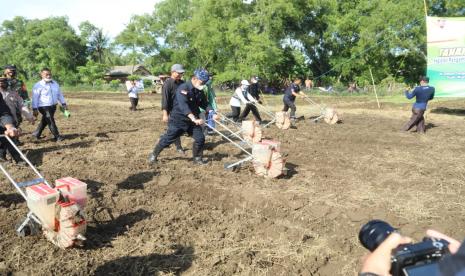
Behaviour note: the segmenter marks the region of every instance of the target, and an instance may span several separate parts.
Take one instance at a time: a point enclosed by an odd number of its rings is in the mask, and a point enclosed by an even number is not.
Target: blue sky
[[[124,29],[131,16],[137,14],[152,13],[155,4],[161,0],[39,0],[19,0],[11,1],[7,4],[2,0],[2,4],[0,10],[0,23],[6,20],[10,20],[16,16],[22,16],[28,19],[42,19],[51,16],[68,16],[70,25],[77,30],[78,24],[86,20],[98,27],[103,28],[104,32],[113,38]]]

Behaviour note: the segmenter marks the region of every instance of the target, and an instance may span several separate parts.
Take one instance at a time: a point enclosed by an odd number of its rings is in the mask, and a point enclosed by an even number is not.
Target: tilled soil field
[[[88,205],[86,210],[88,223],[87,242],[83,248],[60,250],[40,235],[22,238],[16,235],[14,228],[28,212],[25,202],[3,176],[0,196],[0,274],[27,275],[279,275],[356,275],[360,258],[366,251],[358,242],[358,231],[363,224],[374,218],[383,219],[417,240],[423,238],[426,228],[435,228],[461,240],[465,235],[465,164],[465,101],[433,101],[427,119],[427,135],[399,131],[410,116],[410,104],[383,104],[380,111],[372,100],[355,97],[320,99],[344,112],[343,124],[314,123],[307,118],[318,113],[298,101],[298,113],[307,117],[297,123],[298,129],[283,131],[273,126],[265,130],[265,136],[280,141],[287,160],[288,175],[275,179],[257,177],[249,163],[237,171],[224,171],[223,164],[244,157],[239,149],[216,136],[208,136],[205,156],[212,160],[209,166],[194,166],[191,161],[192,138],[182,137],[182,144],[188,149],[187,156],[178,156],[173,148],[165,149],[156,168],[148,166],[147,157],[166,126],[160,121],[159,95],[142,95],[139,112],[129,112],[129,100],[122,94],[75,93],[66,95],[72,115],[68,120],[57,113],[58,126],[66,140],[59,143],[52,142],[50,131],[45,130],[43,139],[36,141],[29,136],[34,127],[24,124],[23,150],[50,182],[68,175],[88,183]],[[7,163],[6,168],[18,180],[29,179],[28,171]],[[270,109],[279,110],[281,96],[267,98]],[[228,98],[220,99],[221,109],[229,112]]]

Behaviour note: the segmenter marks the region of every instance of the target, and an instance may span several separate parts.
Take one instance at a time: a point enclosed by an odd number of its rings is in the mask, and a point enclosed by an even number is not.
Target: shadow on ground
[[[106,263],[97,268],[94,275],[166,275],[179,275],[188,269],[192,264],[194,253],[193,247],[187,246],[187,247],[176,245],[172,247],[176,252],[166,255],[156,253],[145,256],[127,256],[116,259]]]
[[[443,107],[439,107],[434,109],[433,110],[432,108],[431,113],[444,114],[460,116],[465,116],[465,109],[458,109]]]
[[[152,180],[156,174],[156,173],[148,171],[145,172],[141,172],[130,176],[123,181],[117,184],[118,189],[127,189],[125,190],[132,189],[142,189],[145,187],[142,185]]]
[[[111,242],[115,237],[120,236],[127,232],[133,225],[150,217],[152,213],[142,209],[140,209],[134,212],[121,215],[114,219],[112,215],[109,216],[109,220],[105,222],[97,222],[95,226],[90,225],[88,226],[86,235],[87,239],[85,249],[96,249],[108,246],[111,246]]]

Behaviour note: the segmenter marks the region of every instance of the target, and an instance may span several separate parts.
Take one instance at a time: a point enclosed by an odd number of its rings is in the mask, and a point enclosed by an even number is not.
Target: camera
[[[439,270],[437,262],[445,256],[450,254],[448,247],[449,243],[445,240],[441,239],[428,238],[424,237],[423,241],[413,244],[403,244],[393,250],[391,260],[391,268],[390,273],[394,276],[408,276],[431,275],[437,275]],[[368,250],[373,251],[392,233],[398,231],[387,223],[381,220],[373,220],[370,221],[362,227],[359,233],[359,239],[362,245]]]

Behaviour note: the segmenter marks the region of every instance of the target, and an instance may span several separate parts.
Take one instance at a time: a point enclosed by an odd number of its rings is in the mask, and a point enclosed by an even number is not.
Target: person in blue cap
[[[167,132],[161,136],[158,143],[155,147],[150,155],[148,160],[150,164],[154,164],[158,162],[158,157],[164,148],[169,147],[179,137],[186,133],[194,138],[193,149],[193,160],[194,164],[206,164],[209,162],[203,159],[203,152],[205,141],[205,137],[201,127],[205,122],[199,117],[201,108],[209,112],[210,107],[207,99],[202,91],[209,79],[209,73],[204,69],[196,69],[191,79],[180,85],[177,89],[173,103],[173,107],[169,117]]]

